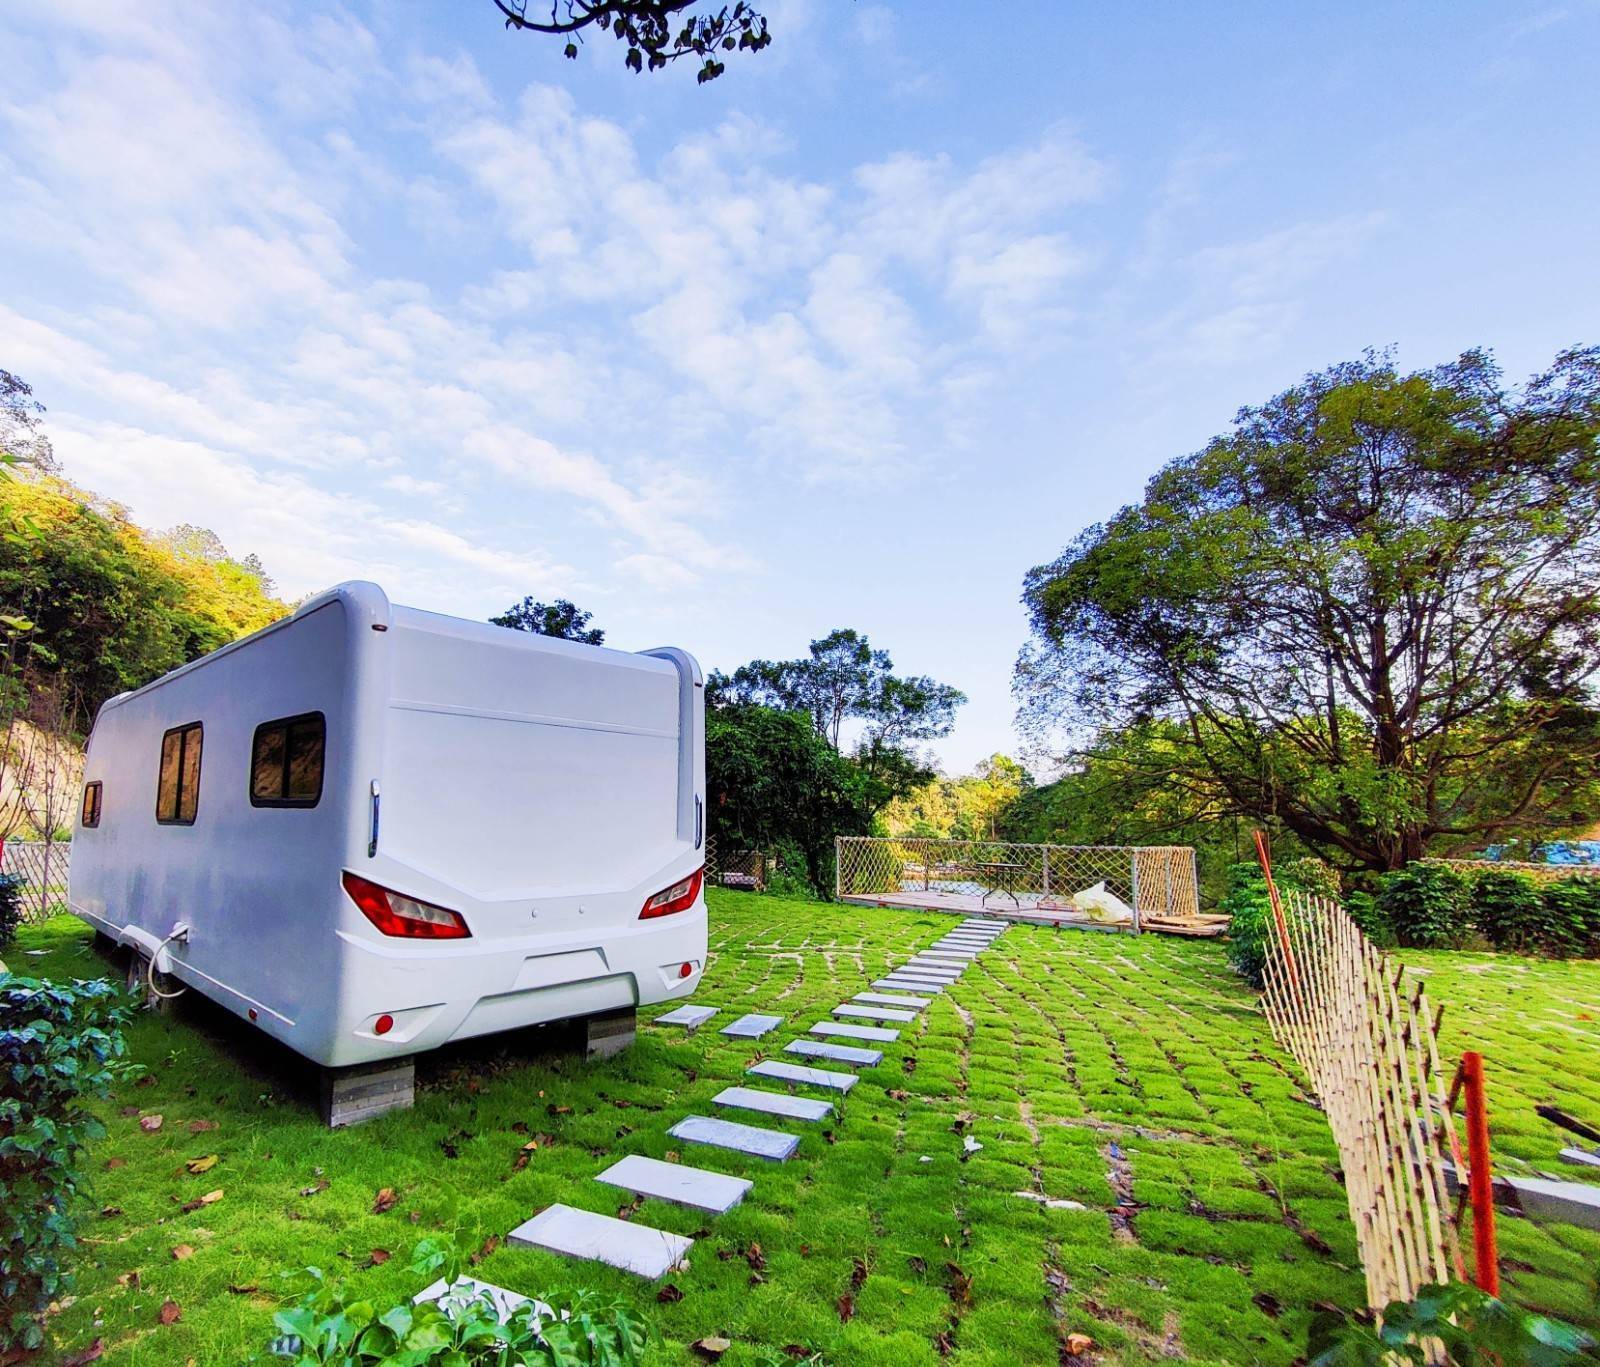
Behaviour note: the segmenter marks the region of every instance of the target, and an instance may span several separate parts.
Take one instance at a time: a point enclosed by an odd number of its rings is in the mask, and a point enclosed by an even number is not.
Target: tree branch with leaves
[[[607,33],[625,45],[624,63],[634,72],[657,71],[687,56],[700,63],[696,81],[702,85],[722,75],[726,66],[718,54],[761,51],[772,42],[766,18],[745,0],[695,14],[701,0],[550,0],[547,17],[542,0],[517,0],[493,0],[508,29],[567,38],[563,55],[575,60],[587,32]]]

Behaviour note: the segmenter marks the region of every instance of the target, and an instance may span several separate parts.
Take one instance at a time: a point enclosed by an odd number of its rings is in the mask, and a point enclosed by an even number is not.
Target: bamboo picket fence
[[[1395,1300],[1410,1300],[1426,1285],[1465,1279],[1455,1214],[1446,1180],[1447,1165],[1462,1170],[1437,1044],[1439,1018],[1431,1012],[1424,989],[1409,991],[1401,968],[1373,945],[1340,906],[1317,897],[1292,892],[1274,907],[1278,933],[1267,937],[1264,1006],[1275,1037],[1301,1065],[1327,1117],[1341,1157],[1350,1214],[1358,1236],[1370,1309],[1377,1311]]]

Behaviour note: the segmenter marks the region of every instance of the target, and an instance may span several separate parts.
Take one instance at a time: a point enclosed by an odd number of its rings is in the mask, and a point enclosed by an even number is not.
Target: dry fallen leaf
[[[388,1212],[397,1204],[398,1198],[397,1192],[392,1188],[385,1187],[378,1191],[373,1208],[373,1214],[382,1214]]]
[[[105,1167],[109,1170],[115,1170],[126,1166],[126,1160],[122,1158],[111,1158],[106,1161]]]
[[[313,1196],[328,1188],[330,1184],[327,1179],[323,1179],[310,1186],[300,1189],[299,1194],[302,1197],[308,1197]]]
[[[139,1285],[139,1272],[136,1270],[120,1274],[116,1278],[118,1285],[125,1287],[135,1287]]]
[[[159,1114],[143,1115],[139,1121],[140,1129],[146,1132],[156,1132],[162,1128],[164,1117]]]
[[[61,1359],[62,1367],[84,1367],[88,1364],[97,1361],[103,1356],[105,1349],[104,1339],[96,1337],[89,1346]]]
[[[382,1248],[373,1248],[370,1252],[370,1264],[373,1266],[380,1266],[389,1261],[392,1255],[390,1250]]]
[[[197,1119],[189,1122],[188,1129],[190,1133],[195,1134],[211,1131],[218,1128],[218,1122],[211,1120]]]
[[[181,1208],[186,1214],[216,1203],[223,1199],[224,1193],[222,1189],[216,1189],[184,1204]]]
[[[730,1349],[732,1345],[729,1339],[719,1336],[707,1336],[693,1343],[693,1347],[704,1356],[713,1360],[718,1359]]]
[[[253,1284],[232,1284],[230,1283],[227,1288],[230,1293],[236,1295],[247,1295],[252,1294],[258,1291],[259,1287]]]
[[[161,1325],[169,1326],[179,1321],[182,1317],[182,1311],[178,1303],[169,1299],[163,1303],[158,1312],[158,1321]]]
[[[1065,1346],[1069,1354],[1080,1355],[1086,1352],[1094,1346],[1094,1341],[1091,1336],[1081,1333],[1074,1332],[1067,1335]]]
[[[186,1244],[181,1244],[171,1248],[171,1255],[174,1260],[183,1261],[193,1256],[196,1251],[193,1246]]]
[[[837,1307],[841,1322],[848,1322],[853,1318],[855,1311],[854,1297],[849,1292],[840,1296]]]
[[[674,1284],[668,1283],[661,1287],[657,1294],[657,1302],[666,1304],[679,1302],[685,1297],[681,1289]]]
[[[201,1175],[213,1168],[219,1160],[219,1155],[213,1153],[192,1159],[187,1161],[186,1168],[190,1175]]]

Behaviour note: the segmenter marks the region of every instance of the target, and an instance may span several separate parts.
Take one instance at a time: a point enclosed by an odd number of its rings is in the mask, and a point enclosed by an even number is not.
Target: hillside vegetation
[[[174,668],[273,621],[288,611],[256,563],[232,559],[213,535],[190,527],[159,535],[135,526],[125,508],[54,476],[37,475],[0,482],[0,508],[7,534],[0,541],[0,606],[23,622],[9,631],[7,659],[12,709],[37,710],[44,695],[60,693],[71,729],[86,730],[100,704],[115,693],[140,686]]]

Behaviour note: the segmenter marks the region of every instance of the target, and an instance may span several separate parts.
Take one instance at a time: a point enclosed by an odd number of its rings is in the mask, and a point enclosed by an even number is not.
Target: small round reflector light
[[[258,1011],[254,1008],[248,1008],[248,1019],[253,1022],[258,1019]]]
[[[685,961],[680,967],[679,974],[680,978],[686,978],[692,975],[693,971],[693,964]]]
[[[395,1024],[392,1015],[382,1014],[375,1020],[373,1027],[374,1033],[378,1035],[384,1035],[390,1032]]]

